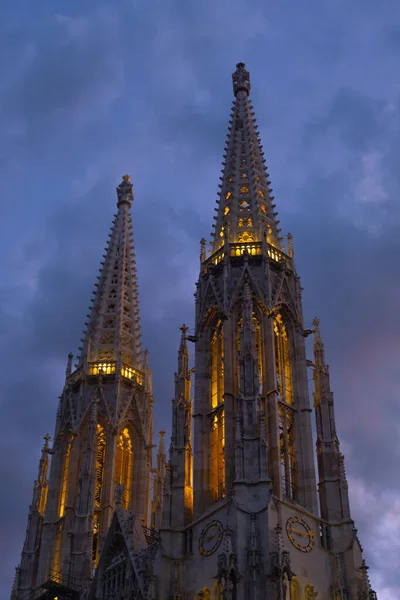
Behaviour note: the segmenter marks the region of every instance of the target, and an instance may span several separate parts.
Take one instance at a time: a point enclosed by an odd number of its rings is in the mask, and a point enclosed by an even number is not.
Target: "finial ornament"
[[[119,207],[122,203],[126,203],[130,204],[133,200],[133,185],[130,180],[130,176],[125,174],[122,178],[122,181],[116,189],[117,193],[118,201],[117,206]]]
[[[236,66],[236,71],[232,74],[234,96],[237,96],[238,92],[245,91],[249,96],[250,90],[250,76],[249,72],[245,69],[245,65],[243,62],[239,62]]]

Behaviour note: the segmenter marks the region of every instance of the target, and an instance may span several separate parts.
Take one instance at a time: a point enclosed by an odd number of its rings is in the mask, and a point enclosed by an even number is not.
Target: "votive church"
[[[318,319],[314,319],[312,330],[304,328],[301,287],[295,263],[292,235],[283,238],[250,95],[250,76],[243,63],[238,64],[233,75],[233,99],[214,221],[211,245],[201,239],[192,333],[182,324],[171,413],[171,438],[166,451],[163,430],[153,466],[153,397],[149,355],[141,346],[137,278],[132,227],[133,185],[126,174],[117,188],[117,207],[94,290],[78,357],[68,356],[64,386],[59,401],[53,438],[45,436],[31,502],[20,564],[16,569],[11,599],[21,600],[376,600],[349,505],[348,485],[335,422],[333,394]],[[305,339],[313,334],[314,354],[311,360],[306,357]],[[308,380],[312,373],[314,383],[313,406],[310,402]],[[193,344],[194,366],[189,365],[188,345]],[[315,418],[316,441],[311,431]]]

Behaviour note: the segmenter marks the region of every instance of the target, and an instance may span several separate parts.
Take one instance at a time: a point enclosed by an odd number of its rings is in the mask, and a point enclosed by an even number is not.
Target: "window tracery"
[[[293,400],[292,375],[291,370],[290,349],[290,345],[286,327],[283,321],[282,315],[278,314],[274,320],[275,345],[276,363],[276,385],[278,397],[279,417],[280,453],[281,478],[282,482],[282,492],[284,496],[291,499],[295,499],[296,495],[296,463],[295,440],[295,411],[292,406]]]
[[[293,399],[292,380],[290,356],[290,345],[286,327],[283,321],[281,314],[278,314],[274,320],[275,345],[276,363],[277,385],[278,396],[288,404],[292,404]]]
[[[63,464],[61,488],[59,507],[59,516],[63,517],[65,513],[66,502],[67,498],[68,479],[69,473],[69,466],[70,460],[71,444],[69,441],[67,447],[65,454]]]
[[[212,499],[216,501],[224,497],[225,493],[225,461],[224,457],[225,449],[225,434],[223,398],[224,390],[224,349],[223,324],[219,320],[212,334],[211,341],[211,407],[213,411],[210,418],[210,484]]]
[[[245,232],[242,233],[238,235],[238,242],[242,243],[251,242],[255,241],[254,233],[245,231]]]
[[[123,486],[123,492],[121,506],[127,510],[129,507],[131,490],[132,468],[132,442],[128,428],[125,428],[120,434],[118,438],[116,456],[116,470],[115,477],[117,485]]]
[[[97,441],[96,464],[96,473],[95,496],[95,500],[94,504],[95,508],[101,507],[101,496],[103,484],[105,462],[106,442],[106,437],[105,432],[103,428],[100,424],[97,424]]]

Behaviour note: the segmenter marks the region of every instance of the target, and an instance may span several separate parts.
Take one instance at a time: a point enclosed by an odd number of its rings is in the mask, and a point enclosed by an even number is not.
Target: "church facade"
[[[234,100],[229,124],[211,248],[201,239],[199,277],[196,284],[194,336],[182,325],[172,410],[171,440],[167,459],[163,430],[153,469],[153,410],[152,379],[147,352],[142,352],[131,212],[133,193],[128,175],[117,188],[117,210],[105,250],[75,368],[69,354],[64,388],[60,397],[52,446],[46,435],[35,483],[20,564],[17,568],[11,600],[55,599],[107,600],[376,600],[350,511],[346,475],[335,424],[334,403],[318,320],[314,318],[312,331],[304,328],[300,279],[295,266],[293,240],[289,233],[284,244],[250,98],[250,76],[242,62],[233,74]],[[314,335],[314,360],[306,359],[305,338]],[[314,378],[314,401],[311,407],[308,385],[309,369]],[[189,366],[188,344],[194,344],[194,367]],[[316,425],[316,446],[312,435],[312,418]]]

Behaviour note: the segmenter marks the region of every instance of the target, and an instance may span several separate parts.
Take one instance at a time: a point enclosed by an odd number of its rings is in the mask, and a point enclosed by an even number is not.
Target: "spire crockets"
[[[212,252],[218,251],[227,236],[229,242],[261,242],[265,232],[269,243],[279,248],[281,247],[280,229],[271,188],[268,173],[266,169],[264,156],[252,105],[248,97],[250,92],[250,76],[243,63],[238,63],[237,68],[233,75],[233,89],[235,97],[228,129],[228,136],[225,150],[218,205],[216,209],[214,238]]]
[[[115,216],[101,265],[100,271],[93,295],[91,308],[86,325],[86,330],[80,357],[80,363],[98,361],[104,361],[103,369],[114,368],[107,365],[107,361],[117,361],[120,356],[123,363],[127,368],[140,369],[141,365],[140,325],[139,318],[137,280],[130,208],[133,200],[132,184],[128,175],[124,175],[121,183],[117,188],[117,203],[118,211]]]

